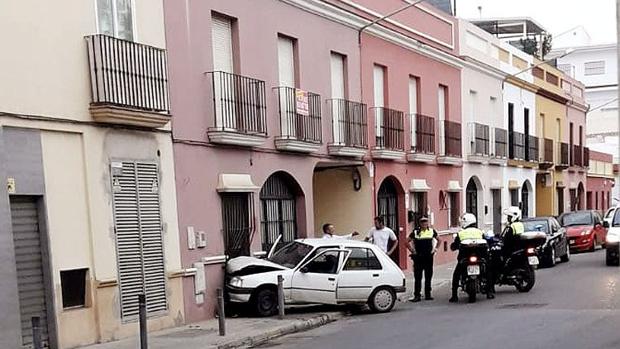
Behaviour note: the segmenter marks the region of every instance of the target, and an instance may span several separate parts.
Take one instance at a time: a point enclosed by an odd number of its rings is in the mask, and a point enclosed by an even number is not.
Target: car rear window
[[[533,220],[529,221],[523,221],[524,225],[525,231],[529,232],[530,231],[539,231],[544,232],[548,234],[550,231],[548,222],[545,220]]]
[[[347,271],[356,270],[381,270],[382,266],[374,253],[370,249],[364,248],[348,248],[351,252],[343,270]]]

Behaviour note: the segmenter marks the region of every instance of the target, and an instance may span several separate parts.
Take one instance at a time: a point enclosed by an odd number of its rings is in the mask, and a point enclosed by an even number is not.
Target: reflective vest
[[[483,234],[482,230],[479,229],[474,227],[470,227],[460,231],[458,234],[460,241],[469,240],[479,239],[483,239]]]
[[[512,228],[513,234],[514,235],[519,235],[525,232],[525,228],[523,223],[521,222],[516,222],[514,223],[513,223],[509,226]]]
[[[434,237],[434,233],[433,229],[429,228],[424,230],[419,230],[417,234],[416,235],[416,239],[421,240],[427,239],[431,239]]]

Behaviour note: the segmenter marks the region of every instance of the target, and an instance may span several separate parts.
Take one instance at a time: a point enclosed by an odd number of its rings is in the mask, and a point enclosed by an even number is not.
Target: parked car
[[[278,309],[277,286],[279,274],[283,277],[285,304],[367,304],[374,312],[388,312],[392,310],[399,294],[406,292],[405,276],[398,266],[377,246],[365,242],[350,240],[300,239],[285,245],[276,251],[271,250],[266,260],[253,257],[238,257],[230,260],[227,264],[227,291],[230,302],[249,304],[259,316],[270,316],[276,314]]]
[[[559,259],[563,262],[568,262],[570,259],[570,249],[566,229],[562,227],[554,217],[534,217],[532,218],[527,218],[523,220],[526,232],[540,231],[545,233],[548,236],[546,242],[539,248],[538,253],[542,263],[545,266],[551,267],[555,266],[557,260]]]
[[[604,225],[608,227],[608,233],[606,239],[606,266],[620,266],[620,210],[615,208],[611,208],[608,212],[608,214],[611,210],[611,217],[608,221],[606,213],[606,219]]]
[[[577,211],[562,214],[559,218],[559,223],[566,229],[569,240],[570,247],[572,251],[593,251],[600,246],[604,246],[606,240],[607,230],[604,226],[602,217],[597,211],[591,210],[586,211]]]

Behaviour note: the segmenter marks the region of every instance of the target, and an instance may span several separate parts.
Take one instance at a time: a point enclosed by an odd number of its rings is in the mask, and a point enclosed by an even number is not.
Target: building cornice
[[[468,56],[461,56],[463,63],[464,67],[470,68],[477,71],[488,75],[491,77],[503,80],[509,75],[498,68],[489,65],[485,63]]]
[[[533,93],[537,93],[540,88],[536,85],[527,81],[518,78],[513,75],[507,75],[505,80],[506,82],[516,86],[527,90]]]
[[[458,69],[463,69],[463,63],[461,59],[453,55],[423,43],[378,23],[365,29],[364,32],[430,58],[446,64]],[[285,3],[335,22],[339,23],[354,29],[359,30],[366,25],[372,22],[351,12],[320,0],[279,0]]]
[[[551,91],[547,90],[543,88],[539,88],[537,92],[536,93],[541,96],[545,97],[551,100],[565,105],[568,104],[569,100],[567,97],[559,95]]]

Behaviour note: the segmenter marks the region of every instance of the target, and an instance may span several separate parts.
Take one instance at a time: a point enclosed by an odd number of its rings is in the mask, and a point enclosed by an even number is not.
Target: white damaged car
[[[278,307],[277,288],[278,276],[282,275],[285,304],[367,304],[374,312],[390,312],[394,306],[399,294],[406,292],[404,273],[385,253],[376,246],[369,243],[352,240],[318,239],[300,239],[285,245],[276,251],[272,249],[266,260],[252,257],[240,257],[232,259],[227,263],[227,293],[230,302],[249,304],[259,316],[270,316],[276,314]]]

